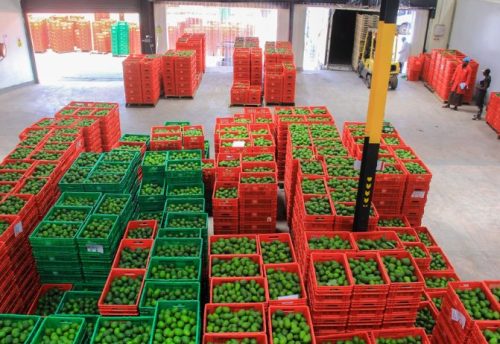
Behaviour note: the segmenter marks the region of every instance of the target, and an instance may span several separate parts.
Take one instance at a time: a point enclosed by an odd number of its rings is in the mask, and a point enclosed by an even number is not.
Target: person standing
[[[483,72],[484,79],[480,81],[478,88],[476,104],[478,108],[478,113],[471,119],[476,120],[481,120],[481,118],[485,102],[486,95],[487,91],[491,84],[491,78],[490,73],[491,73],[490,69],[485,69]]]
[[[403,37],[402,40],[402,46],[400,51],[398,52],[399,56],[398,60],[400,68],[400,73],[404,72],[403,71],[404,66],[408,59],[410,55],[410,44],[407,42],[406,37]]]
[[[463,97],[467,90],[471,80],[472,74],[472,70],[469,64],[471,60],[469,57],[465,57],[463,60],[461,65],[457,67],[453,76],[451,80],[451,91],[449,96],[448,103],[442,108],[449,108],[453,105],[453,110],[458,111],[458,106],[462,106]]]

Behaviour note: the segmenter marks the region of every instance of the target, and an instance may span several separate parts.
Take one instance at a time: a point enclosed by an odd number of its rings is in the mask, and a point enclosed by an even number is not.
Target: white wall
[[[154,20],[156,36],[157,45],[156,46],[156,53],[162,54],[167,51],[168,32],[167,28],[166,9],[166,3],[161,2],[154,4]]]
[[[290,11],[287,9],[278,9],[278,15],[277,13],[278,18],[277,31],[277,40],[280,41],[288,41],[289,39],[289,21]]]
[[[0,42],[4,41],[6,35],[7,57],[0,62],[0,90],[8,87],[13,86],[34,80],[31,65],[27,43],[27,37],[24,26],[24,20],[20,5],[20,0],[0,0]]]
[[[457,49],[461,51],[465,54],[468,54],[480,64],[479,75],[482,69],[490,68],[492,72],[492,83],[490,89],[492,91],[500,91],[500,47],[499,43],[500,39],[500,2],[488,0],[458,0],[450,42],[450,49]]]
[[[301,70],[303,66],[304,55],[305,39],[305,33],[307,10],[307,5],[295,5],[294,10],[293,28],[292,39],[292,46],[293,48],[296,67]]]
[[[431,51],[433,49],[442,48],[446,48],[449,40],[452,24],[455,5],[457,0],[438,0],[436,10],[435,17],[430,20],[426,47],[427,51]],[[440,36],[434,36],[436,26],[442,25],[444,29],[444,35]]]

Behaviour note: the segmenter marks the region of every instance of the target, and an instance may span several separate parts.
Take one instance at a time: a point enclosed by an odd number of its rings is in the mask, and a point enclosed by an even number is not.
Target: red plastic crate
[[[181,134],[159,134],[154,136],[150,142],[150,150],[182,150],[182,139]],[[161,138],[173,138],[170,140],[161,140]]]
[[[262,252],[262,248],[261,243],[264,242],[268,243],[271,242],[278,241],[284,243],[286,243],[290,249],[290,252],[292,257],[292,261],[288,263],[293,263],[297,262],[296,254],[295,251],[294,246],[291,240],[290,234],[286,233],[277,233],[275,234],[261,234],[258,236],[258,240],[261,253]]]
[[[210,282],[209,302],[214,303],[213,295],[213,291],[216,286],[227,283],[233,283],[239,281],[245,281],[249,282],[253,280],[257,282],[265,291],[265,302],[259,302],[263,304],[267,307],[269,300],[269,293],[267,279],[263,277],[232,277],[224,278],[218,277],[210,278]],[[246,302],[249,303],[255,303],[253,302]]]
[[[244,333],[238,332],[237,335],[248,334],[263,334],[267,333],[266,321],[264,305],[259,303],[249,304],[216,304],[213,303],[205,305],[204,316],[203,332],[206,336],[214,333],[207,332],[207,322],[208,324],[207,316],[215,312],[218,307],[228,307],[232,312],[236,312],[243,309],[248,310],[253,310],[258,312],[262,314],[262,331],[253,333],[251,332]],[[236,333],[224,333],[229,335],[233,335]]]
[[[309,342],[312,344],[316,344],[316,342],[314,330],[313,323],[309,309],[307,306],[270,306],[268,312],[268,323],[269,333],[268,335],[270,339],[269,343],[272,344],[274,343],[273,339],[272,316],[275,312],[281,312],[285,314],[298,313],[302,314],[305,318],[310,328],[311,341]]]
[[[214,187],[212,198],[212,203],[213,211],[219,215],[238,216],[238,198],[220,199],[216,198],[216,193],[219,188],[231,188],[235,187],[239,189],[239,182],[222,182],[216,181]]]
[[[483,334],[483,331],[488,330],[493,331],[493,332],[497,331],[500,326],[500,322],[496,321],[484,321],[486,322],[482,322],[474,324],[469,336],[469,340],[466,344],[488,344],[488,342]]]
[[[116,316],[120,315],[127,316],[134,316],[139,315],[138,306],[144,283],[144,279],[146,274],[146,269],[112,269],[109,275],[100,298],[98,304],[99,311],[101,315],[112,316]],[[140,278],[142,282],[136,301],[134,305],[117,305],[105,304],[106,296],[110,288],[112,281],[116,278],[118,278],[122,276],[127,276],[135,279]]]
[[[335,209],[331,200],[328,196],[319,196],[321,197],[310,195],[304,195],[302,199],[297,199],[299,205],[300,204],[303,221],[309,223],[316,225],[319,224],[329,224],[333,227],[334,222],[336,214],[335,213]],[[327,215],[315,215],[311,214],[311,215],[307,214],[305,207],[305,205],[311,198],[325,198],[329,201],[331,210],[331,214]]]
[[[410,336],[420,336],[422,344],[431,344],[424,330],[420,328],[397,328],[399,329],[380,330],[376,330],[372,332],[372,341],[377,342],[377,339],[384,338],[389,339],[393,339],[404,338]]]
[[[258,242],[258,237],[257,235],[249,234],[242,234],[238,235],[213,235],[209,237],[208,244],[208,254],[212,256],[211,249],[212,245],[219,240],[223,239],[242,238],[252,239],[255,240],[256,250],[253,254],[261,255],[260,254],[260,248]],[[228,255],[232,255],[234,254],[230,254]]]
[[[287,263],[283,264],[264,264],[265,275],[267,279],[267,270],[272,269],[279,271],[294,273],[299,277],[299,281],[301,289],[301,294],[295,298],[289,297],[284,297],[281,299],[275,300],[269,299],[269,306],[275,305],[274,306],[280,305],[284,306],[301,305],[307,305],[307,301],[308,297],[306,290],[304,281],[302,277],[301,270],[300,266],[296,263]]]
[[[437,271],[424,271],[426,272],[422,272],[422,274],[424,278],[424,280],[428,278],[443,278],[443,277],[448,279],[453,281],[449,281],[451,282],[455,282],[460,281],[460,279],[456,273],[451,271],[445,271],[441,272]],[[447,287],[443,288],[432,288],[428,287],[426,282],[425,287],[426,291],[430,292],[433,291],[442,291],[447,290]]]
[[[405,258],[410,259],[411,263],[414,268],[414,273],[417,278],[417,282],[402,283],[404,282],[395,282],[391,281],[389,293],[388,298],[399,293],[406,293],[404,292],[412,293],[420,298],[422,292],[424,287],[424,279],[413,257],[408,252],[402,251],[383,251],[379,253],[379,254],[383,263],[383,258],[387,256],[396,258],[401,259]],[[389,277],[387,270],[384,264],[383,268]]]
[[[71,284],[43,284],[39,290],[29,308],[28,313],[28,314],[32,315],[36,313],[35,312],[37,308],[40,297],[44,295],[46,293],[51,289],[58,289],[62,291],[68,291],[72,289],[73,285]]]
[[[152,234],[150,238],[148,239],[155,239],[155,238],[157,234],[158,225],[156,220],[135,220],[133,221],[129,221],[124,235],[123,238],[126,239],[130,239],[129,236],[130,232],[131,232],[137,229],[146,228],[151,228],[152,230]],[[145,238],[143,239],[147,239],[149,238]]]
[[[215,258],[216,259],[226,261],[232,260],[234,258],[248,258],[259,265],[260,274],[257,276],[232,276],[235,277],[260,277],[264,276],[263,270],[262,257],[258,254],[244,255],[238,254],[234,254],[232,255],[210,255],[209,260],[209,277],[212,278],[219,277],[217,276],[212,276],[212,264]]]
[[[425,245],[428,247],[437,247],[439,246],[429,230],[428,229],[427,227],[416,227],[414,228],[418,236],[419,235],[424,235],[424,233],[432,244],[433,245],[429,246]],[[421,239],[420,241],[422,241]]]
[[[367,344],[374,344],[368,331],[357,331],[355,332],[349,332],[345,333],[328,335],[324,336],[317,336],[315,341],[319,344],[329,344],[333,343],[334,344],[340,341],[352,340],[354,336],[363,340]]]
[[[405,251],[408,247],[419,247],[426,254],[426,258],[418,258],[414,257],[416,263],[421,271],[425,271],[429,269],[429,266],[431,262],[431,259],[430,254],[426,247],[421,243],[405,243],[403,246],[405,247]]]
[[[269,199],[273,199],[277,198],[277,194],[278,186],[277,176],[275,172],[243,172],[240,174],[239,193],[241,198],[255,197],[256,196],[262,198]],[[260,178],[265,178],[270,177],[275,181],[272,183],[243,183],[242,180],[244,178],[249,178],[251,177]]]
[[[315,300],[317,296],[328,297],[338,297],[340,301],[350,300],[350,297],[352,293],[354,283],[347,259],[345,254],[335,253],[312,253],[309,269],[309,280],[311,288],[309,289],[309,298]],[[335,261],[341,264],[344,268],[349,285],[347,286],[322,286],[318,284],[318,280],[316,275],[315,266],[315,262],[327,262],[330,261]]]
[[[428,250],[429,253],[432,257],[432,253],[439,253],[443,258],[446,264],[446,268],[443,270],[429,270],[432,271],[449,271],[453,272],[455,271],[453,266],[443,250],[441,248],[437,247],[429,247]]]
[[[224,344],[231,340],[236,340],[240,341],[246,339],[256,340],[256,344],[266,344],[268,343],[266,334],[259,333],[261,334],[233,333],[235,334],[205,334],[203,337],[203,344],[207,344],[211,343],[216,344]]]
[[[400,239],[403,244],[408,243],[416,242],[420,242],[420,240],[416,232],[413,228],[409,227],[409,228],[404,227],[402,228],[393,228],[385,227],[381,227],[383,231],[387,231],[388,230],[393,231],[397,234],[399,239]],[[413,236],[415,239],[415,241],[403,241],[399,236],[399,234],[405,234]]]
[[[129,248],[134,250],[139,249],[149,249],[149,254],[146,265],[143,269],[147,269],[147,265],[149,261],[154,240],[150,239],[122,239],[116,253],[115,258],[112,265],[112,269],[129,270],[137,270],[137,268],[133,269],[123,268],[125,267],[118,267],[121,259],[121,254],[125,248]]]
[[[380,272],[382,279],[385,283],[376,285],[355,284],[353,275],[353,295],[352,302],[358,301],[362,304],[368,300],[372,300],[376,301],[374,305],[378,306],[377,300],[381,302],[385,305],[386,300],[384,299],[389,291],[390,283],[390,279],[386,272],[382,261],[379,254],[374,252],[370,252],[360,251],[361,252],[350,253],[346,253],[347,260],[352,259],[364,259],[368,260],[372,259],[376,261],[378,266],[378,271]],[[367,302],[370,304],[370,301]]]
[[[376,240],[384,238],[388,240],[396,241],[396,246],[390,250],[384,250],[380,249],[374,250],[359,250],[362,252],[380,252],[385,251],[404,250],[404,247],[402,243],[399,238],[394,231],[378,231],[374,232],[358,232],[352,233],[353,239],[357,242],[362,239],[369,240]]]

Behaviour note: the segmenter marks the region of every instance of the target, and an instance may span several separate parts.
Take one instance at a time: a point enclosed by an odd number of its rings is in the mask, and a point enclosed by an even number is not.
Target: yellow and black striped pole
[[[399,6],[399,0],[381,0],[380,16],[376,41],[376,49],[374,59],[373,71],[367,118],[366,129],[357,198],[353,228],[353,231],[367,231],[370,212],[371,201],[373,194],[379,149],[382,130],[391,68],[393,47],[396,30],[396,26],[397,14]]]

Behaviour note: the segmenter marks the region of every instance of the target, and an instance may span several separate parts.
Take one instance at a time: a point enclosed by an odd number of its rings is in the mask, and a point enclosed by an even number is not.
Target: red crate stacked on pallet
[[[99,53],[107,53],[111,52],[111,38],[110,36],[111,26],[115,21],[109,19],[109,18],[100,19],[92,22],[92,30],[94,46],[94,50]]]
[[[430,187],[430,183],[432,178],[432,174],[425,164],[420,160],[401,160],[403,167],[407,172],[407,181],[402,209],[402,214],[406,216],[413,227],[420,226],[423,217],[428,194]]]
[[[387,251],[379,253],[385,266],[386,273],[391,279],[383,321],[383,328],[411,327],[414,325],[417,315],[419,306],[424,290],[424,279],[415,261],[409,252],[396,252]],[[412,267],[414,277],[411,282],[395,280],[386,266],[397,264],[397,260],[408,266]],[[395,274],[396,278],[400,278]],[[411,263],[409,265],[405,262]]]
[[[276,104],[285,103],[295,103],[295,92],[296,70],[294,63],[294,58],[291,43],[277,41],[279,42],[266,42],[264,56],[265,54],[264,65],[264,97],[267,103],[272,103]]]
[[[146,55],[141,61],[141,76],[142,98],[142,103],[147,104],[151,104],[155,105],[158,101],[160,97],[161,93],[161,57],[158,55]]]
[[[50,47],[54,52],[59,53],[73,52],[75,47],[74,34],[74,24],[71,22],[65,22],[57,19],[53,19],[49,21],[49,41]]]
[[[155,126],[151,128],[150,141],[150,150],[156,151],[177,150],[182,150],[182,131],[181,126],[175,125],[169,126]]]
[[[347,259],[345,254],[333,253],[324,253],[320,254],[312,253],[309,267],[308,290],[308,297],[316,336],[333,334],[346,331],[354,283]],[[325,273],[332,269],[339,271],[343,271],[339,275],[336,285],[329,285],[325,278]]]
[[[176,54],[175,50],[168,50],[162,57],[162,73],[163,89],[166,96],[176,96],[177,94],[175,84],[176,86],[175,79],[175,62]]]
[[[192,50],[185,50],[183,51],[177,51],[175,59],[175,83],[176,95],[184,97],[190,97],[194,96],[195,91],[198,87],[197,70],[198,62],[196,57],[199,52]]]
[[[475,326],[481,327],[490,323],[481,311],[479,319],[477,313],[471,315],[464,305],[460,296],[463,292],[476,292],[479,299],[482,300],[484,308],[492,312],[500,312],[500,305],[484,282],[453,282],[448,285],[447,293],[443,299],[440,313],[432,335],[433,343],[439,344],[472,343],[481,343],[481,341],[476,341],[478,334]],[[499,324],[498,319],[493,322]],[[464,299],[468,297],[465,294]],[[464,302],[470,302],[468,299]]]
[[[92,51],[92,41],[91,26],[90,21],[81,20],[75,22],[74,26],[75,44],[76,48],[81,50],[83,52],[88,52]]]
[[[35,53],[42,53],[46,52],[49,46],[48,29],[47,19],[36,20],[38,19],[29,18],[29,24],[30,32],[33,45],[33,49]]]
[[[239,219],[240,223],[239,228],[240,233],[273,233],[276,231],[277,211],[277,194],[278,188],[276,172],[241,172],[239,182]]]
[[[497,134],[497,136],[500,135],[500,92],[491,92],[487,109],[486,114],[486,122],[494,129]]]
[[[274,321],[272,316],[279,313],[281,320],[282,318],[286,325],[287,320],[292,318],[298,319],[297,317],[301,315],[305,321],[308,328],[303,328],[299,336],[296,332],[294,337],[298,337],[303,338],[305,342],[315,344],[317,343],[315,337],[315,325],[311,316],[311,312],[308,306],[271,306],[268,311],[268,318],[267,316],[270,344],[277,343],[277,340],[273,340],[275,332],[273,330]],[[289,338],[281,334],[280,337],[284,339],[285,338]],[[309,328],[309,334],[307,330]],[[277,330],[276,333],[280,333]],[[294,335],[291,332],[290,335]]]
[[[353,277],[354,284],[351,301],[351,308],[347,325],[347,330],[352,331],[381,328],[390,286],[390,282],[389,278],[385,272],[382,261],[378,253],[374,252],[360,252],[346,253],[346,255]],[[371,267],[374,271],[373,276],[376,283],[368,283],[362,275],[358,267],[361,263]]]
[[[230,182],[218,181],[216,180],[214,187],[212,199],[212,205],[214,228],[214,234],[239,234],[239,182]]]
[[[197,33],[195,34],[184,34],[177,39],[176,46],[176,50],[194,50],[196,53],[196,73],[201,79],[201,74],[205,72],[205,33]]]
[[[258,47],[259,43],[258,38],[252,37],[237,37],[235,41],[233,57],[233,84],[231,90],[231,105],[261,105],[262,80],[262,50]]]
[[[141,74],[141,63],[144,58],[143,55],[129,55],[123,62],[123,67],[124,83],[126,103],[133,104],[139,104],[143,103],[143,94]]]

